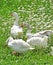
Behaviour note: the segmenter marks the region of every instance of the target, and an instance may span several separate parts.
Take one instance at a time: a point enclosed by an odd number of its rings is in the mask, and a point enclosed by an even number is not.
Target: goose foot
[[[15,51],[13,51],[12,54],[17,55],[17,52]]]

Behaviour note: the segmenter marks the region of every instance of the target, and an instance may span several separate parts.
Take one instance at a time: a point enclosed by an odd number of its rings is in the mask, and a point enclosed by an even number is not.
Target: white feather
[[[33,47],[38,46],[39,48],[44,47],[42,48],[46,48],[48,43],[47,40],[48,42],[48,37],[46,36],[42,37],[44,38],[38,37],[33,37],[27,40],[27,44],[28,43]]]
[[[13,39],[12,41],[12,38],[8,38],[9,42],[8,40],[8,46],[14,50],[15,51],[19,53],[22,53],[28,50],[32,50],[35,49],[31,47],[28,43],[21,39]]]

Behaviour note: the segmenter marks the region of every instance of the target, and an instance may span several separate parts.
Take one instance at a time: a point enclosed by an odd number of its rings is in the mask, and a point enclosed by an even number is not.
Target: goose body
[[[13,25],[11,29],[11,35],[15,38],[20,35],[22,35],[23,31],[22,32],[22,28],[18,27],[20,26]]]
[[[9,39],[8,44],[8,46],[14,50],[15,51],[19,53],[22,53],[28,50],[32,50],[35,49],[31,47],[28,43],[21,39],[15,39],[9,38],[8,41]]]
[[[33,47],[37,46],[37,47],[41,48],[43,48],[41,47],[46,48],[48,43],[47,40],[48,42],[48,37],[46,36],[42,37],[44,38],[38,37],[33,37],[27,40],[27,44],[28,43]]]

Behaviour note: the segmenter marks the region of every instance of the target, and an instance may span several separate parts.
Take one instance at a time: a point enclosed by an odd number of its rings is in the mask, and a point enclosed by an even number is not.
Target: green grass
[[[53,17],[52,19],[53,15],[53,5],[52,7],[53,3],[52,0],[0,0],[0,65],[53,65],[53,56],[48,55],[48,51],[47,53],[48,49],[45,53],[42,49],[42,52],[41,50],[39,51],[33,50],[35,51],[31,51],[19,56],[20,57],[11,54],[12,50],[7,47],[4,46],[5,44],[6,39],[9,37],[10,33],[10,29],[13,23],[14,19],[14,18],[9,15],[14,11],[16,11],[18,13],[19,17],[19,23],[26,22],[26,21],[31,25],[35,27],[35,28],[32,29],[33,34],[34,33],[37,32],[41,30],[50,29],[52,30],[53,28]],[[52,41],[52,38],[51,39]]]

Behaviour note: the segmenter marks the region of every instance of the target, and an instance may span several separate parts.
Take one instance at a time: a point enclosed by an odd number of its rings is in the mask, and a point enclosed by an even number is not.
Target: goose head
[[[22,22],[24,23],[21,23],[20,27],[27,27],[28,29],[29,25],[27,22]]]
[[[11,15],[15,17],[17,20],[18,18],[18,14],[15,12],[14,11]]]
[[[13,39],[11,36],[7,39],[7,43],[8,47],[12,47],[12,43],[10,43],[14,40]]]
[[[10,36],[6,41],[7,43],[13,41],[13,38]]]

